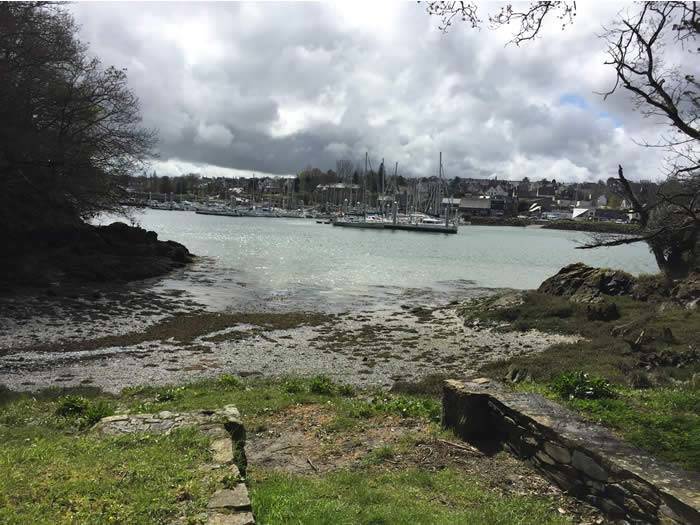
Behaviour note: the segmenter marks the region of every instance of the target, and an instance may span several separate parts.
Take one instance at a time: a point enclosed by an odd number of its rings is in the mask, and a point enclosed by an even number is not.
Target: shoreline
[[[15,301],[14,308],[8,311],[6,299],[0,304],[5,312],[15,312],[0,319],[0,385],[13,390],[34,391],[46,388],[97,387],[112,394],[131,386],[176,384],[214,377],[226,373],[241,376],[309,376],[324,374],[335,380],[361,387],[390,388],[397,381],[413,381],[432,374],[467,375],[487,363],[544,350],[553,344],[577,338],[533,331],[503,333],[491,327],[466,324],[457,312],[457,304],[424,304],[407,303],[377,310],[350,309],[341,313],[248,311],[244,312],[213,311],[182,293],[154,291],[152,284],[106,295],[94,300],[47,297]],[[495,289],[474,296],[489,295],[503,290]]]

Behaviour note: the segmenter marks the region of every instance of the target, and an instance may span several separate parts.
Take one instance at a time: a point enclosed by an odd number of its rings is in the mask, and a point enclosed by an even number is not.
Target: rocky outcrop
[[[685,278],[675,283],[671,291],[671,296],[679,303],[689,309],[697,308],[700,303],[700,273],[694,272]]]
[[[605,296],[612,296],[629,295],[634,287],[636,280],[633,276],[623,271],[590,267],[582,263],[574,263],[563,268],[555,275],[544,281],[537,291],[548,294],[567,297],[576,302],[601,302]]]
[[[10,242],[12,249],[5,252],[0,259],[0,280],[4,281],[5,286],[14,285],[45,287],[55,283],[133,281],[162,275],[185,265],[193,259],[185,246],[173,241],[159,241],[156,232],[118,222],[106,226],[94,226],[86,224],[66,229],[28,232]]]
[[[512,392],[485,377],[468,381],[446,380],[443,393],[443,425],[473,443],[493,449],[501,446],[529,461],[549,479],[567,492],[596,506],[615,519],[623,519],[630,523],[672,523],[693,524],[700,523],[700,476],[670,466],[621,441],[608,431],[581,419],[559,405],[538,395]]]
[[[111,416],[102,419],[92,428],[94,432],[110,435],[141,433],[156,434],[168,434],[176,429],[186,427],[196,427],[211,439],[210,448],[213,463],[206,468],[210,470],[222,470],[222,479],[227,480],[227,486],[220,487],[210,497],[207,507],[207,525],[255,525],[251,504],[244,478],[246,471],[245,443],[246,433],[236,406],[228,405],[220,409],[178,413],[164,411],[153,414],[128,414]]]

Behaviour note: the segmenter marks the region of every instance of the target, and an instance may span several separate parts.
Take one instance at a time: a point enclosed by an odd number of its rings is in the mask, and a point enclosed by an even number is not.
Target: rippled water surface
[[[161,240],[171,239],[183,243],[195,254],[205,256],[193,269],[176,274],[164,282],[161,286],[185,288],[209,303],[228,308],[250,307],[271,309],[368,307],[388,302],[454,298],[485,287],[534,288],[566,264],[581,261],[591,265],[622,268],[633,273],[654,272],[656,264],[643,244],[592,250],[574,249],[589,238],[587,233],[510,227],[463,226],[457,235],[349,229],[320,224],[310,219],[237,218],[200,215],[190,212],[148,210],[135,216],[140,226],[157,232]]]

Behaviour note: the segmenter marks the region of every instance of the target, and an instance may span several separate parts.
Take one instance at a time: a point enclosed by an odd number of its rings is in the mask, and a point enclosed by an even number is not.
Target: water
[[[366,308],[387,303],[450,299],[481,288],[534,288],[565,265],[579,261],[594,266],[621,268],[634,274],[656,271],[654,260],[644,244],[581,251],[574,248],[590,239],[587,233],[512,227],[463,226],[456,235],[337,228],[307,219],[242,218],[199,215],[189,212],[147,210],[135,218],[142,227],[156,231],[160,239],[180,241],[193,253],[207,258],[191,269],[165,280],[160,286],[186,289],[208,303],[225,308],[322,309]]]

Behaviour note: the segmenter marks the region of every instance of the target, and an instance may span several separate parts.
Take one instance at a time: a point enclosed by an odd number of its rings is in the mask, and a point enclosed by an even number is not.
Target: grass
[[[455,523],[522,524],[545,524],[568,523],[565,519],[558,516],[549,509],[545,499],[525,496],[504,497],[488,489],[475,480],[452,468],[431,472],[411,468],[390,472],[370,467],[361,471],[340,471],[320,477],[311,477],[264,471],[254,471],[251,480],[251,497],[259,523],[287,524],[292,523],[341,525],[346,524],[451,524]]]
[[[538,393],[562,403],[594,422],[604,425],[612,429],[630,443],[667,461],[671,461],[689,470],[700,471],[700,391],[681,387],[669,388],[658,388],[639,390],[626,387],[616,387],[614,397],[594,399],[580,399],[563,397],[550,385],[539,383],[522,383],[517,386],[518,390]]]
[[[0,523],[16,524],[31,523],[169,523],[181,516],[189,523],[198,523],[210,494],[217,488],[230,486],[233,481],[198,468],[211,459],[207,440],[194,429],[183,429],[167,436],[142,434],[112,437],[89,433],[84,418],[101,410],[106,413],[196,410],[234,404],[240,409],[247,429],[264,428],[275,412],[301,404],[323,405],[324,413],[335,415],[325,430],[340,432],[371,423],[372,418],[388,416],[410,418],[426,423],[438,421],[440,408],[438,400],[422,395],[364,391],[355,391],[324,378],[242,379],[225,374],[217,379],[170,387],[127,388],[120,396],[110,396],[89,388],[72,391],[49,390],[32,395],[0,390],[0,468],[5,475],[0,478]],[[404,463],[397,467],[394,460],[405,456],[425,434],[409,434],[392,444],[379,444],[350,468],[317,475],[297,475],[249,466],[248,474],[254,510],[259,523],[361,523],[372,524],[431,523],[565,523],[550,499],[531,496],[503,496],[483,481],[450,467],[435,471],[420,470]]]
[[[92,435],[71,435],[49,430],[42,432],[38,429],[18,428],[0,431],[1,450],[0,459],[0,522],[7,524],[46,523],[122,523],[147,524],[163,522],[179,510],[193,513],[204,509],[210,490],[193,467],[209,458],[205,438],[193,429],[184,429],[166,436],[133,435],[118,437],[99,437]]]
[[[209,479],[196,468],[210,459],[207,440],[193,429],[185,429],[167,436],[141,434],[118,437],[99,436],[87,430],[101,416],[127,411],[134,412],[180,411],[217,408],[231,403],[238,407],[248,428],[264,427],[268,417],[281,410],[300,404],[322,405],[335,413],[339,431],[364,424],[372,417],[386,415],[435,420],[439,413],[438,401],[421,396],[399,395],[365,391],[357,394],[353,389],[333,383],[327,378],[245,379],[223,374],[217,379],[170,387],[149,387],[128,389],[118,396],[107,395],[93,389],[49,390],[34,394],[22,394],[0,389],[0,469],[5,475],[0,478],[0,523],[166,523],[181,515],[193,517],[204,510],[208,496],[218,487],[226,486],[226,480]],[[304,522],[305,514],[300,508],[299,516],[291,521]],[[326,491],[336,484],[335,478],[329,478]],[[255,492],[262,498],[265,490]],[[325,481],[308,482],[323,485]]]
[[[541,393],[563,403],[585,417],[609,427],[629,442],[656,456],[695,471],[700,471],[700,391],[692,388],[689,378],[700,370],[700,362],[691,360],[682,366],[656,366],[648,370],[643,366],[645,357],[651,354],[684,354],[697,347],[700,336],[700,311],[665,305],[663,309],[652,303],[633,300],[628,297],[609,297],[605,299],[616,304],[621,318],[608,322],[588,319],[585,305],[575,304],[564,298],[535,292],[525,292],[521,304],[511,301],[499,309],[496,297],[465,305],[463,315],[469,320],[477,319],[496,324],[507,330],[524,330],[535,329],[552,333],[576,334],[585,338],[575,343],[557,344],[541,353],[521,356],[483,366],[482,373],[501,380],[512,367],[527,371],[533,382],[518,383],[517,388]],[[641,350],[633,351],[630,343],[637,339],[643,329],[648,341]],[[664,335],[665,329],[670,329],[672,337]]]

